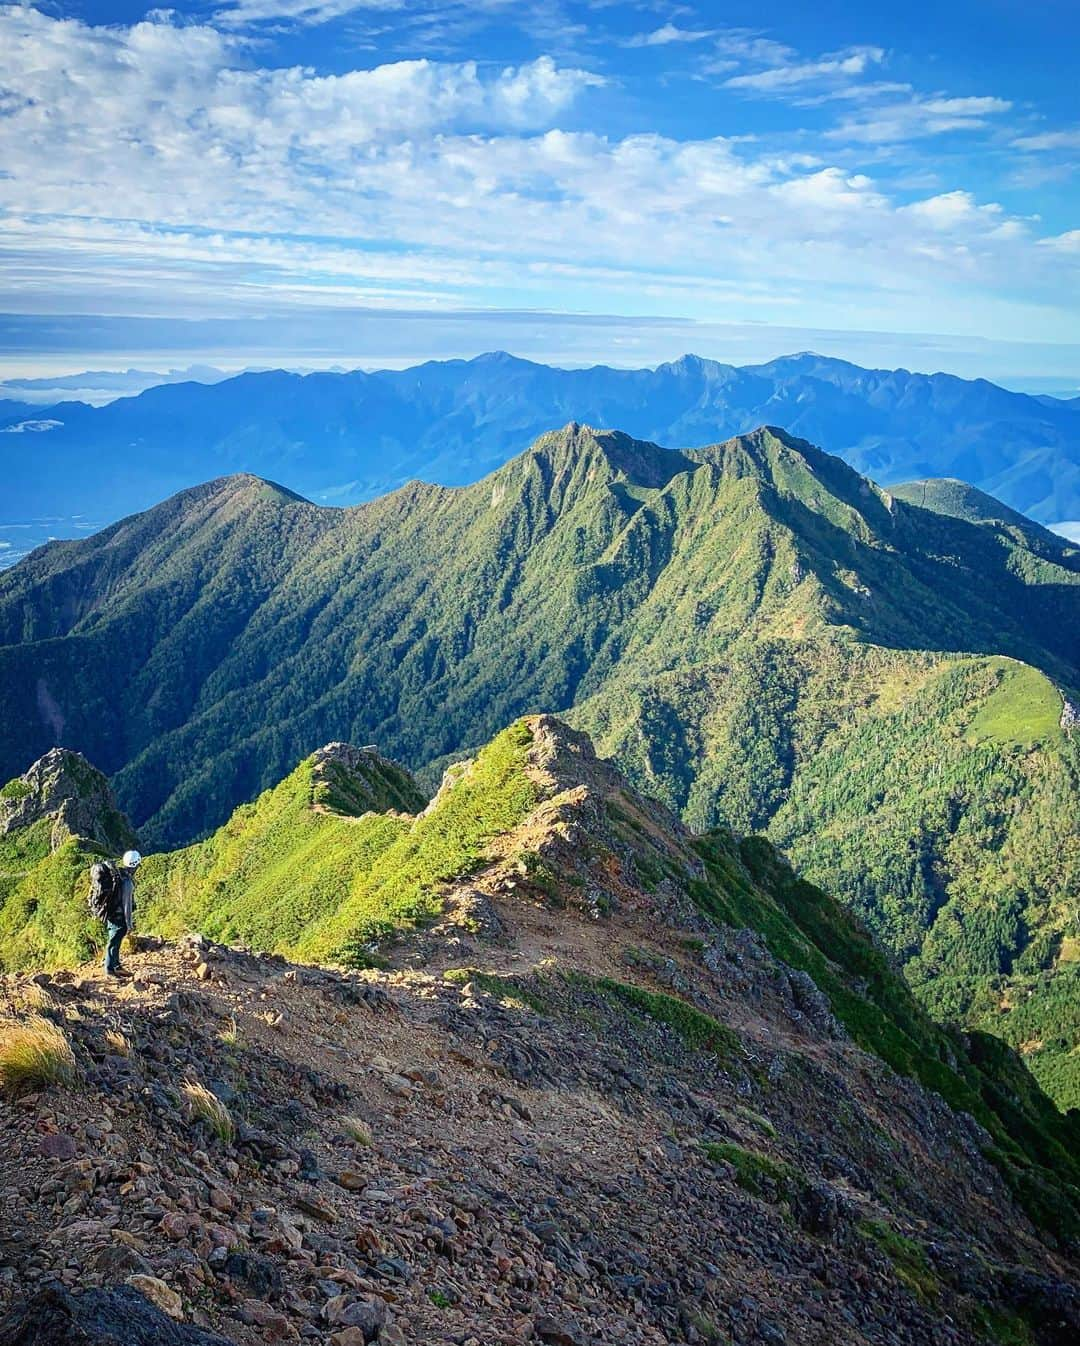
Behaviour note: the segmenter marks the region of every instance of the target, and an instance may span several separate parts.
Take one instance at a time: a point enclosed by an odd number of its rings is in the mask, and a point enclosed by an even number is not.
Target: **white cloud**
[[[870,178],[861,174],[849,175],[835,167],[828,167],[807,175],[792,178],[776,185],[773,190],[776,197],[788,205],[828,212],[843,211],[881,211],[887,209],[889,204],[887,198],[876,190]],[[803,219],[803,224],[809,236],[814,230],[816,221]]]
[[[951,119],[969,120],[1007,111],[1013,106],[1010,101],[990,96],[976,97],[936,97],[922,100],[919,106],[929,116]]]
[[[214,21],[225,27],[239,28],[282,20],[304,25],[318,25],[356,11],[367,11],[375,13],[394,13],[409,9],[410,0],[228,0],[214,16]],[[476,5],[492,7],[501,0],[475,0]]]
[[[307,68],[249,69],[246,45],[209,27],[143,21],[128,29],[84,26],[76,21],[55,21],[32,9],[0,8],[0,86],[8,91],[6,143],[49,138],[58,126],[93,145],[121,133],[133,142],[167,141],[158,147],[167,154],[180,154],[183,140],[212,139],[221,151],[242,158],[253,142],[302,145],[347,145],[437,129],[485,130],[541,127],[567,108],[583,89],[603,83],[602,77],[580,69],[558,68],[549,56],[493,75],[481,74],[474,62],[403,61],[335,76],[317,76]]]
[[[746,90],[760,94],[783,93],[794,87],[816,82],[860,75],[872,64],[881,63],[885,54],[882,48],[875,47],[859,47],[826,56],[818,60],[778,63],[765,70],[733,76],[724,81],[725,87]]]
[[[1009,111],[1012,105],[1008,100],[990,96],[958,98],[914,96],[906,101],[886,104],[868,109],[859,117],[850,117],[826,133],[830,139],[859,144],[882,145],[929,137],[955,131],[970,131],[987,127],[989,119]]]
[[[1080,128],[1025,135],[1016,138],[1011,142],[1014,147],[1035,151],[1051,151],[1061,149],[1069,150],[1074,149],[1080,150]]]
[[[1070,254],[1075,254],[1080,258],[1080,229],[1074,229],[1053,237],[1048,237],[1040,240],[1041,245],[1058,252]]]
[[[670,22],[650,32],[635,35],[624,41],[623,45],[630,48],[638,48],[664,46],[672,44],[696,43],[715,35],[715,30],[693,30],[683,29]]]
[[[735,28],[717,34],[715,49],[720,56],[742,61],[767,65],[779,65],[791,63],[799,58],[794,48],[752,30]]]
[[[791,48],[744,30],[733,30],[717,40],[718,60],[706,65],[706,73],[726,75],[721,86],[747,95],[781,99],[798,107],[820,107],[836,102],[859,108],[824,133],[828,139],[853,145],[887,146],[956,131],[980,130],[1011,109],[1011,101],[995,96],[950,97],[944,94],[920,94],[908,83],[869,77],[887,61],[886,50],[877,46],[855,46],[809,59]]]
[[[936,230],[951,230],[977,222],[983,223],[992,222],[995,227],[999,227],[1003,213],[1002,207],[994,202],[980,206],[971,192],[956,190],[917,201],[902,208],[906,214],[928,224]]]
[[[791,99],[799,107],[812,107],[840,101],[855,102],[867,102],[893,95],[914,93],[912,86],[904,82],[877,80],[868,80],[861,82],[847,83],[828,89],[811,93],[801,91]]]

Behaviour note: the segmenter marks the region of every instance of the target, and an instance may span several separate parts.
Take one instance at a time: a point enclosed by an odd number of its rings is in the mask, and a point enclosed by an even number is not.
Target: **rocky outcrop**
[[[80,838],[114,852],[136,845],[135,834],[119,809],[107,778],[79,753],[69,749],[55,747],[39,759],[24,773],[0,789],[0,836],[45,820],[51,821],[50,846],[54,851],[70,838]]]
[[[176,1323],[134,1287],[122,1285],[106,1289],[90,1289],[73,1294],[55,1287],[42,1290],[24,1307],[9,1316],[0,1326],[0,1346],[233,1346],[224,1338],[189,1325]]]
[[[336,740],[321,747],[311,756],[313,800],[315,806],[357,817],[368,811],[415,814],[425,806],[426,800],[413,778],[403,767],[382,756],[374,745],[359,747]]]
[[[0,1177],[7,1219],[0,1226],[0,1305],[13,1305],[0,1346],[157,1343],[173,1346],[270,1343],[327,1342],[329,1346],[558,1343],[591,1346],[784,1342],[809,1346],[981,1346],[983,1321],[1012,1322],[1026,1341],[1062,1346],[1076,1311],[1075,1269],[1062,1249],[1049,1253],[988,1160],[970,1122],[829,1030],[792,1019],[789,988],[754,995],[739,1034],[685,1015],[691,1002],[719,1014],[743,994],[729,968],[763,985],[777,976],[759,950],[740,940],[707,972],[671,956],[664,967],[623,957],[620,981],[591,972],[557,972],[544,960],[519,972],[361,972],[299,967],[194,937],[173,945],[150,939],[128,959],[135,978],[123,989],[69,972],[0,981],[7,1002],[31,1001],[67,1025],[84,1077],[79,1090],[48,1088],[0,1104]],[[646,973],[671,991],[627,999],[628,980]],[[234,1119],[229,1129],[195,1100],[197,1084]]]

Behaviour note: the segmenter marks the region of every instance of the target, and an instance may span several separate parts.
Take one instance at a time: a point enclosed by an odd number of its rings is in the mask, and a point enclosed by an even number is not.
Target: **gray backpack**
[[[99,921],[107,920],[110,905],[119,888],[119,876],[114,864],[108,861],[101,861],[93,864],[90,871],[90,887],[88,897],[88,905],[91,915]]]

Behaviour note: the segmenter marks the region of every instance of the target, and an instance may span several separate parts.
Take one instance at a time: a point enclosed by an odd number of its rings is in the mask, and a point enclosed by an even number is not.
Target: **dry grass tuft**
[[[53,1004],[51,997],[46,989],[36,984],[29,984],[21,989],[19,993],[24,1003],[33,1010],[42,1010],[52,1008]]]
[[[344,1132],[355,1142],[360,1145],[369,1146],[373,1144],[373,1132],[369,1124],[362,1119],[350,1116],[345,1116],[340,1119],[340,1124]]]
[[[111,1030],[105,1033],[105,1039],[114,1054],[125,1057],[130,1056],[132,1050],[130,1041],[126,1037],[123,1032],[116,1030]]]
[[[240,1042],[240,1032],[234,1015],[228,1024],[222,1028],[218,1035],[219,1040],[224,1044],[228,1046],[237,1046]]]
[[[230,1144],[235,1136],[235,1125],[231,1114],[226,1106],[215,1094],[200,1083],[192,1081],[183,1085],[182,1092],[192,1119],[204,1121],[222,1143]]]
[[[40,1014],[32,1014],[23,1019],[0,1020],[0,1089],[13,1093],[25,1088],[34,1088],[49,1084],[72,1085],[77,1078],[77,1067],[71,1044],[62,1030]]]

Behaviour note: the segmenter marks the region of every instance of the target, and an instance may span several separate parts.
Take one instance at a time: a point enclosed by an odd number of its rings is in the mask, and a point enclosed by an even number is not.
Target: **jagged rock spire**
[[[0,791],[0,836],[47,819],[52,821],[51,849],[55,850],[71,837],[78,837],[115,851],[120,851],[136,844],[135,834],[117,804],[107,778],[76,751],[55,746]]]

